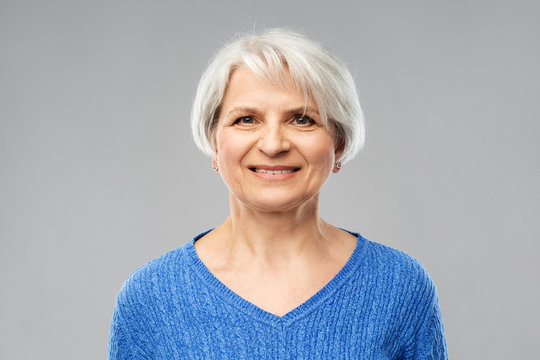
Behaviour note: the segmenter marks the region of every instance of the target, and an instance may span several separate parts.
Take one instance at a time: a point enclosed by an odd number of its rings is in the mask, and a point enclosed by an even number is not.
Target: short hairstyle
[[[332,131],[336,146],[343,146],[343,153],[339,160],[344,163],[353,158],[363,146],[365,141],[365,129],[364,118],[353,78],[344,64],[320,45],[297,33],[286,29],[271,29],[255,35],[243,35],[234,39],[219,50],[209,63],[200,80],[191,113],[191,123],[194,140],[201,151],[210,156],[215,156],[214,140],[216,124],[219,118],[221,105],[231,73],[236,67],[245,66],[256,75],[265,78],[271,82],[284,84],[285,72],[289,71],[291,77],[296,86],[304,95],[307,103],[311,98],[317,106],[322,120],[326,127]]]

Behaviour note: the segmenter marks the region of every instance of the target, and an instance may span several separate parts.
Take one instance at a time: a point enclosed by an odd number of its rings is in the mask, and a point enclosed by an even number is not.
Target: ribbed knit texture
[[[236,294],[217,279],[199,259],[193,244],[204,232],[179,249],[171,251],[139,268],[125,282],[118,295],[111,326],[109,341],[109,359],[390,359],[447,359],[446,346],[437,296],[433,282],[418,261],[400,251],[369,241],[357,234],[357,246],[347,263],[331,281],[304,303],[282,317],[266,312]]]

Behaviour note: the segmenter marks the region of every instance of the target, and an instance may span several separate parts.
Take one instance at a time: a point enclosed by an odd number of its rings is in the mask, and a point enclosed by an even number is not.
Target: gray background
[[[2,0],[0,4],[0,206],[1,266],[0,358],[5,359],[104,359],[108,330],[116,293],[127,275],[145,262],[185,243],[194,235],[223,221],[228,211],[227,192],[219,177],[212,173],[210,161],[197,151],[190,137],[189,111],[199,77],[212,52],[236,31],[288,25],[323,43],[348,64],[355,76],[368,123],[368,143],[364,152],[330,179],[322,193],[322,214],[330,222],[362,233],[367,238],[404,250],[421,260],[438,286],[450,355],[454,359],[538,359],[539,318],[539,166],[540,8],[535,1],[253,1],[188,3],[179,1],[40,1]]]

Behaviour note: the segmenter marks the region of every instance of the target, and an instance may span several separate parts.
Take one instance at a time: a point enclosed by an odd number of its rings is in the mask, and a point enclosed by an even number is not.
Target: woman
[[[111,326],[109,359],[350,359],[446,359],[446,347],[435,288],[428,275],[418,262],[401,252],[367,240],[358,234],[339,229],[321,219],[318,211],[319,192],[330,173],[338,173],[343,165],[357,153],[364,141],[363,118],[353,80],[344,65],[317,44],[291,31],[271,30],[259,35],[241,37],[223,48],[211,62],[201,79],[192,111],[192,124],[195,140],[200,149],[211,156],[213,170],[221,175],[230,192],[230,215],[223,224],[194,238],[191,242],[145,265],[130,276],[119,293]]]

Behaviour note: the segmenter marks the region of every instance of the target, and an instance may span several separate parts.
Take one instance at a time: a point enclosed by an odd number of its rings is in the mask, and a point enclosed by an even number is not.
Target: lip
[[[290,170],[297,171],[301,168],[300,167],[290,166],[286,166],[280,165],[276,166],[262,165],[249,165],[248,168],[253,171],[255,170],[253,169],[260,169],[270,171],[275,171]]]
[[[292,166],[279,165],[275,166],[267,165],[251,165],[247,167],[257,178],[269,181],[280,181],[289,179],[294,176],[296,172],[300,171],[300,167]],[[256,169],[262,170],[264,171],[256,171]],[[287,171],[280,173],[278,171]],[[277,171],[278,173],[272,173]]]

